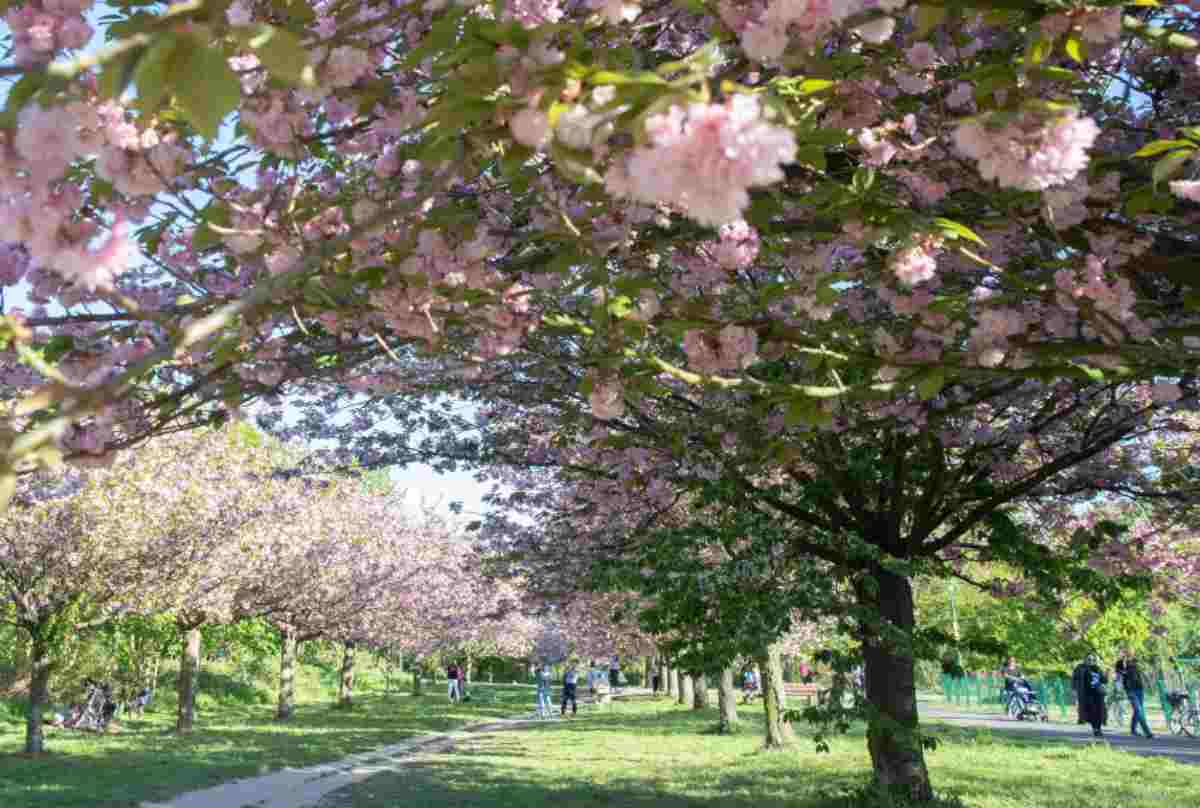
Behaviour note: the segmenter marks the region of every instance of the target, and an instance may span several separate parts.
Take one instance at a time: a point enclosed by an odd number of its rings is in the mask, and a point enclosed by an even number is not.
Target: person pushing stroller
[[[1010,656],[1003,669],[1005,700],[1008,714],[1018,720],[1037,720],[1048,721],[1048,712],[1038,696],[1031,682],[1023,676],[1014,657]]]

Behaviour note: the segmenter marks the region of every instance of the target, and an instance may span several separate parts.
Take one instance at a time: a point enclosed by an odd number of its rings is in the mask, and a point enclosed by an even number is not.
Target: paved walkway
[[[302,808],[317,804],[326,794],[381,772],[393,771],[410,762],[416,754],[446,751],[458,741],[472,734],[497,731],[536,724],[540,721],[534,716],[522,716],[475,723],[453,732],[419,736],[396,744],[357,754],[335,761],[303,768],[287,768],[262,776],[229,782],[211,788],[184,793],[166,802],[156,803],[143,802],[140,808]]]
[[[922,723],[985,728],[996,732],[1037,739],[1079,744],[1096,743],[1089,726],[1071,723],[1047,722],[1020,722],[1002,716],[983,714],[922,704],[919,709]],[[1113,747],[1141,755],[1166,757],[1183,763],[1200,764],[1200,740],[1170,734],[1165,728],[1152,739],[1130,736],[1127,727],[1118,727],[1110,721],[1103,742]]]

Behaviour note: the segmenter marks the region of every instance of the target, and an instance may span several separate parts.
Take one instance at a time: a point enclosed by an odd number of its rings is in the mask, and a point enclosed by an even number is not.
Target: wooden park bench
[[[803,700],[805,704],[810,706],[815,704],[820,695],[826,688],[820,685],[813,683],[788,683],[784,682],[784,693],[786,697]]]

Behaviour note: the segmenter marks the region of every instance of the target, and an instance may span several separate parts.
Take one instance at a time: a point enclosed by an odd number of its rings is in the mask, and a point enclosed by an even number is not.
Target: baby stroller
[[[1048,721],[1048,712],[1045,706],[1040,700],[1031,683],[1023,677],[1009,677],[1006,681],[1005,689],[1006,695],[1006,706],[1008,715],[1017,720],[1035,720]]]

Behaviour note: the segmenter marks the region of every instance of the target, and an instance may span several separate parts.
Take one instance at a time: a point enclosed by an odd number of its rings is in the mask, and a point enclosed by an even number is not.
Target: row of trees
[[[84,636],[116,631],[113,652],[123,651],[135,665],[140,646],[171,636],[181,642],[177,730],[193,728],[202,629],[252,620],[275,631],[281,652],[277,717],[287,719],[293,711],[296,656],[301,643],[319,638],[344,646],[342,704],[352,699],[354,649],[360,645],[418,656],[439,651],[527,654],[542,628],[535,604],[526,603],[513,583],[490,584],[482,575],[483,565],[453,521],[429,507],[415,507],[383,485],[298,468],[301,457],[241,426],[217,432],[200,432],[159,439],[100,470],[25,478],[0,523],[0,617],[18,627],[28,640],[31,673],[27,752],[43,750],[42,716],[54,667],[65,648]]]

